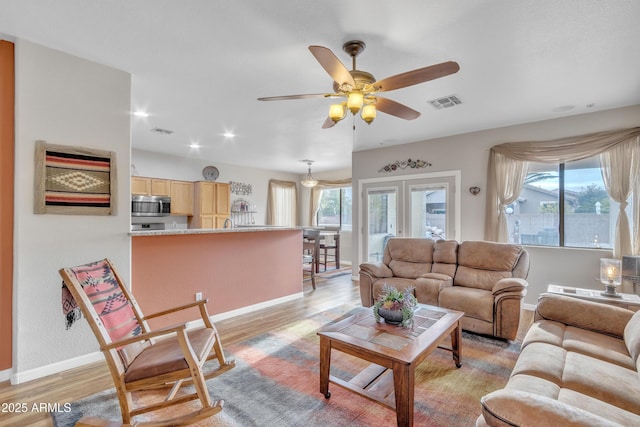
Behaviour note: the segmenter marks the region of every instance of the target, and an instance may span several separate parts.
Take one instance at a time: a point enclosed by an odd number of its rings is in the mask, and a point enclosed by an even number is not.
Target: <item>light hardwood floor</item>
[[[4,412],[0,413],[0,426],[27,426],[50,427],[54,425],[46,411],[33,411],[34,405],[58,403],[62,405],[113,387],[113,383],[105,363],[99,362],[18,385],[12,385],[7,381],[0,384],[0,404],[7,406],[19,404],[26,406],[27,412],[15,413]],[[303,286],[304,297],[272,307],[215,323],[224,346],[248,339],[287,324],[296,319],[309,316],[342,304],[360,305],[360,300],[358,282],[352,281],[349,274],[333,278],[317,280],[317,290],[312,290],[309,280]],[[518,338],[522,339],[532,320],[532,312],[524,311]]]

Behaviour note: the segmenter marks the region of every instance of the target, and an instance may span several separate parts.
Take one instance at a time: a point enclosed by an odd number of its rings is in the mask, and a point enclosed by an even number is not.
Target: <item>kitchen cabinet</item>
[[[131,195],[151,195],[151,179],[147,178],[134,176],[135,177],[131,177]]]
[[[193,182],[181,181],[170,181],[171,211],[171,215],[179,215],[192,216],[194,212],[194,186]]]
[[[223,228],[225,220],[230,217],[230,185],[226,183],[220,183],[199,181],[194,184],[194,212],[190,224],[190,228]]]
[[[171,196],[171,181],[163,179],[151,178],[151,196]]]
[[[170,196],[170,180],[144,177],[131,177],[131,191],[132,195],[142,195],[165,196]]]
[[[131,176],[131,194],[136,195],[171,196],[171,215],[180,215],[189,216],[193,215],[194,209],[194,186],[193,182],[163,179],[146,177]]]

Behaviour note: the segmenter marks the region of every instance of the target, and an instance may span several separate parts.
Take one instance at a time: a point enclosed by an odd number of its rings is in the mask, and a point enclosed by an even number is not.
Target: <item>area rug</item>
[[[224,411],[196,425],[217,427],[308,426],[339,427],[396,426],[395,412],[387,407],[352,393],[334,384],[330,384],[331,397],[327,400],[319,391],[319,340],[316,333],[319,328],[348,315],[355,308],[351,306],[340,306],[240,343],[226,347],[224,352],[238,364],[234,369],[207,382],[213,399],[224,399]],[[449,351],[437,349],[416,369],[414,419],[415,426],[473,426],[481,410],[479,402],[482,396],[505,385],[518,355],[520,343],[507,342],[463,332],[462,368],[456,369]],[[70,412],[52,414],[56,426],[71,426],[83,416],[94,416],[115,421],[121,420],[115,392],[111,389],[72,403]],[[368,363],[334,350],[332,357],[332,374],[347,380],[359,372]],[[148,414],[137,419],[143,421]],[[137,399],[149,399],[143,395]]]

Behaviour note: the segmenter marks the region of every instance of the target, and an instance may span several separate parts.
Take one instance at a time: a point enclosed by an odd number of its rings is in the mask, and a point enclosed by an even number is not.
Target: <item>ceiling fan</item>
[[[417,69],[378,80],[370,73],[356,68],[356,58],[366,47],[364,42],[357,40],[345,42],[342,49],[352,57],[352,70],[348,70],[329,48],[321,46],[309,46],[309,50],[324,69],[333,79],[333,93],[315,94],[306,94],[257,98],[261,101],[271,101],[316,98],[342,98],[343,100],[330,106],[329,115],[321,128],[330,128],[345,117],[347,110],[351,111],[354,115],[360,112],[362,119],[369,124],[375,119],[377,111],[408,120],[413,120],[420,116],[420,112],[390,99],[377,96],[379,92],[386,92],[414,85],[456,73],[460,68],[456,62],[449,61]]]

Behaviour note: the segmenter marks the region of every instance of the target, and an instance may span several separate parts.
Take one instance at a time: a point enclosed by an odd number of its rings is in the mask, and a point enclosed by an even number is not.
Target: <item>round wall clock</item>
[[[207,166],[202,170],[202,174],[205,180],[210,181],[214,181],[218,178],[219,174],[219,172],[217,168],[213,166]]]

